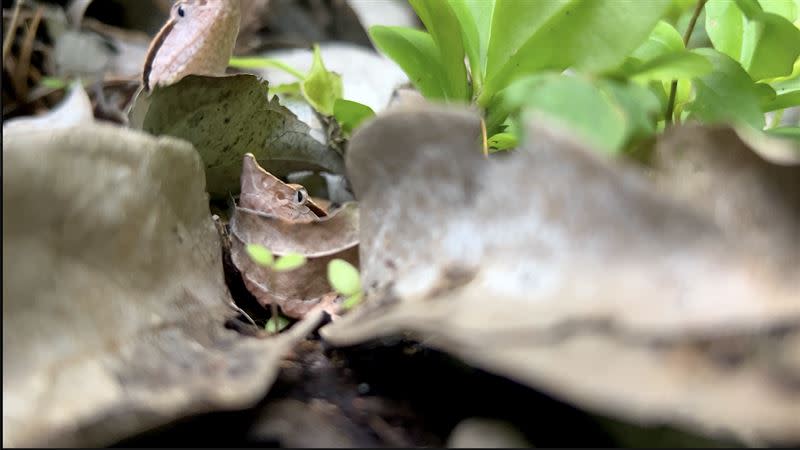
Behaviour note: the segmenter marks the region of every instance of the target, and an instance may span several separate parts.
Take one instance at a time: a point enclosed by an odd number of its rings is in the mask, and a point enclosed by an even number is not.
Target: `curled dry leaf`
[[[240,204],[236,207],[230,222],[231,250],[232,261],[241,273],[246,287],[264,307],[276,303],[288,317],[301,318],[322,303],[330,302],[336,297],[326,279],[327,262],[335,258],[343,258],[357,266],[358,254],[358,209],[355,203],[346,204],[329,215],[324,215],[320,208],[309,201],[303,189],[285,184],[259,166],[252,155],[246,155],[243,164]],[[289,253],[300,253],[308,260],[302,267],[288,272],[277,272],[257,264],[251,259],[245,249],[248,244],[260,244],[279,256]]]
[[[106,124],[90,123],[67,128],[5,130],[3,134],[3,446],[104,446],[182,417],[213,410],[244,408],[261,399],[277,374],[279,359],[314,326],[315,317],[275,340],[249,339],[225,328],[224,321],[233,314],[230,295],[224,282],[219,237],[211,220],[201,160],[190,144],[173,138],[158,138]]]
[[[225,77],[207,77],[190,75],[176,84],[157,89],[148,97],[139,96],[143,104],[149,102],[145,114],[135,106],[131,121],[137,123],[136,117],[144,116],[142,126],[144,130],[157,135],[166,135],[183,138],[194,144],[206,166],[207,188],[212,197],[224,199],[238,191],[242,157],[246,153],[252,153],[273,175],[282,176],[294,171],[307,170],[321,170],[333,173],[344,173],[342,157],[310,136],[308,126],[299,120],[288,110],[279,104],[277,97],[268,98],[268,83],[252,75],[240,75]]]
[[[322,337],[336,345],[352,345],[395,333],[410,333],[427,344],[459,356],[468,362],[535,387],[587,409],[644,424],[667,423],[718,436],[735,436],[751,442],[800,442],[800,302],[800,268],[781,266],[782,256],[727,235],[710,216],[664,194],[635,168],[606,159],[540,118],[527,127],[528,142],[509,156],[486,161],[479,152],[479,117],[463,111],[432,107],[391,112],[354,133],[347,156],[348,173],[362,208],[360,258],[367,298],[362,308],[321,330]],[[783,238],[783,252],[797,252],[797,240]]]

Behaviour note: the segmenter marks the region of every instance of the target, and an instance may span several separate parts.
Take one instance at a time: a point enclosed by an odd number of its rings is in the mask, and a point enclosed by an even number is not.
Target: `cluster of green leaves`
[[[374,115],[374,111],[365,105],[352,101],[343,99],[343,86],[340,74],[327,70],[323,62],[319,46],[315,44],[313,48],[313,54],[312,67],[306,75],[276,59],[260,57],[234,57],[230,59],[229,66],[241,69],[251,69],[269,67],[277,68],[294,76],[299,81],[280,85],[271,88],[272,93],[281,93],[302,96],[315,111],[326,116],[334,116],[345,132],[349,133],[362,122]]]
[[[626,151],[659,131],[667,121],[697,119],[704,121],[745,123],[760,130],[765,129],[764,113],[798,105],[798,57],[800,53],[800,31],[796,25],[800,0],[709,0],[705,23],[713,48],[687,49],[676,25],[687,26],[699,0],[408,0],[428,31],[402,27],[374,26],[369,31],[377,47],[401,66],[412,82],[426,98],[458,103],[476,103],[484,111],[490,146],[496,149],[511,148],[518,142],[520,116],[532,112],[542,113],[566,124],[601,149],[610,152]]]

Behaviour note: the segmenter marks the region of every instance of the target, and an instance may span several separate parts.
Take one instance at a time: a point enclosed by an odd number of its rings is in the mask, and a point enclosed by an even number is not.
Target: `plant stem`
[[[684,47],[687,47],[699,16],[708,0],[698,0],[694,11],[683,37]],[[675,103],[675,99],[677,91],[678,80],[673,80],[670,91],[665,119],[667,128],[673,124],[673,118]]]
[[[251,57],[232,57],[229,62],[229,66],[240,69],[252,69],[272,67],[282,70],[294,76],[302,81],[307,77],[297,70],[280,61],[271,58]]]

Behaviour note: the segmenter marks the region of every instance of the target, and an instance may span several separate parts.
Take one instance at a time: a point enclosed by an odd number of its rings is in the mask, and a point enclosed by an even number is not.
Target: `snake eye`
[[[294,199],[294,202],[301,205],[304,204],[307,200],[308,196],[306,190],[302,188],[295,191],[293,201]]]

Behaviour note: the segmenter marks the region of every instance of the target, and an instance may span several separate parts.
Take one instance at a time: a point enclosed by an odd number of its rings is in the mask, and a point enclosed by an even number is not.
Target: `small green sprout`
[[[329,283],[333,289],[341,295],[345,297],[342,308],[346,310],[351,309],[360,303],[363,298],[363,294],[361,286],[360,274],[356,268],[348,262],[341,259],[334,259],[329,262],[328,266],[327,275]]]
[[[287,318],[280,315],[272,316],[265,324],[265,329],[268,333],[272,334],[276,334],[283,330],[289,325],[289,321]]]
[[[279,257],[276,259],[272,251],[259,244],[247,244],[246,250],[251,259],[261,266],[269,268],[275,272],[288,272],[302,267],[306,262],[306,256],[296,253],[288,253]],[[272,303],[272,315],[265,325],[265,330],[271,334],[277,334],[289,325],[289,320],[278,313],[277,305]]]

